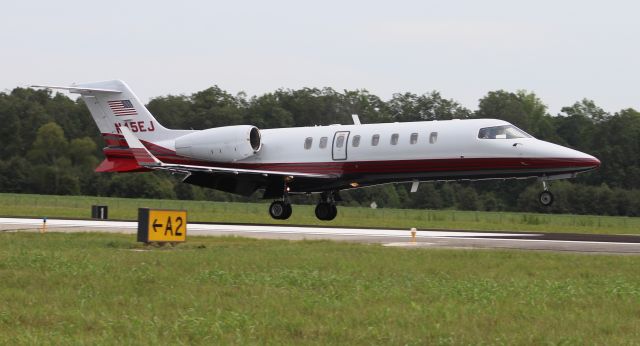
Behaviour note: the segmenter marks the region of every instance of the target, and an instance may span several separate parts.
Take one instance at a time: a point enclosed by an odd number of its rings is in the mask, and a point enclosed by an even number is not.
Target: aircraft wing
[[[194,173],[218,173],[241,174],[256,174],[264,176],[268,176],[272,175],[279,176],[304,177],[313,178],[334,178],[337,176],[330,174],[322,174],[261,170],[221,167],[192,165],[172,164],[164,163],[151,154],[135,135],[131,131],[128,127],[122,126],[120,129],[138,164],[142,167],[157,170],[164,170],[174,172],[187,174]]]

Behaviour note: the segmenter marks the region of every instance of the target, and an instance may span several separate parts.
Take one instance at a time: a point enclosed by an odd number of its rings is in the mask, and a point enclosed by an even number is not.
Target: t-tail
[[[98,127],[107,145],[103,150],[106,158],[95,170],[99,172],[126,172],[147,170],[137,164],[128,145],[122,134],[121,127],[126,126],[133,132],[138,139],[148,147],[162,151],[168,151],[169,155],[174,147],[173,140],[178,137],[191,132],[191,131],[167,129],[158,122],[139,99],[123,81],[117,80],[76,84],[68,87],[64,86],[45,86],[37,85],[33,87],[41,87],[67,90],[72,93],[80,94]]]

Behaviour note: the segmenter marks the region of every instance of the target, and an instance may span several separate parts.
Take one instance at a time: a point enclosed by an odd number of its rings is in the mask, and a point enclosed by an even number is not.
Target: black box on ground
[[[94,205],[92,206],[91,217],[94,219],[108,219],[108,207],[103,205]]]

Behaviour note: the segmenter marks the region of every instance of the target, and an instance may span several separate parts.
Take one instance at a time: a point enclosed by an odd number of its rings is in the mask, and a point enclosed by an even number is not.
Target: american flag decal
[[[127,116],[138,115],[131,101],[129,100],[113,100],[108,102],[109,107],[116,116]]]

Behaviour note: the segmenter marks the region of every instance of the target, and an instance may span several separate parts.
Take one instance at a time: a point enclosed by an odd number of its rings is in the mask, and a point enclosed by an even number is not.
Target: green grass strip
[[[172,209],[184,209],[188,211],[189,221],[240,223],[318,225],[356,227],[374,227],[407,229],[413,227],[419,228],[485,230],[594,233],[603,234],[640,234],[640,218],[579,215],[566,215],[502,212],[483,212],[446,210],[376,209],[339,206],[338,218],[329,222],[320,221],[315,218],[313,205],[293,205],[293,216],[287,221],[274,220],[267,214],[268,203],[242,203],[199,201],[137,199],[82,196],[58,196],[15,194],[0,194],[0,216],[7,216],[90,218],[92,205],[107,205],[109,209],[109,218],[132,220],[137,219],[137,209],[141,207]]]
[[[134,241],[135,236],[114,234],[0,233],[0,344],[297,344],[442,344],[636,344],[640,338],[640,256],[589,255],[540,252],[430,249],[412,250],[369,245],[323,241],[286,241],[233,238],[193,237],[186,244],[143,251]]]

